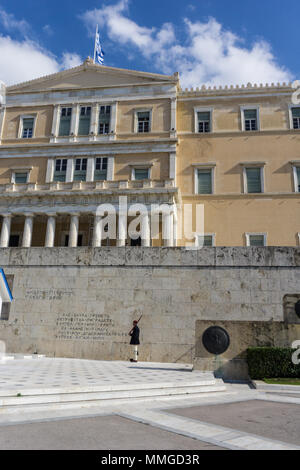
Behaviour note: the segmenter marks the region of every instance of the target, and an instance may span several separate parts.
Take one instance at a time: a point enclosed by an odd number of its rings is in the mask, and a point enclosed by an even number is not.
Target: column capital
[[[13,216],[13,214],[11,213],[1,213],[0,216],[4,218],[12,218]]]

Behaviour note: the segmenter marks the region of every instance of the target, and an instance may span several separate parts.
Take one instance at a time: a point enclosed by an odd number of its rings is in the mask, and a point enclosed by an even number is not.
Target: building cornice
[[[218,200],[222,201],[224,199],[237,199],[258,200],[262,199],[263,200],[271,200],[274,198],[283,198],[300,199],[300,193],[292,192],[269,192],[267,193],[259,193],[255,194],[243,193],[229,193],[221,194],[223,193],[205,195],[203,194],[200,195],[196,194],[182,194],[182,199],[192,199],[197,201],[201,201],[205,200],[207,202],[211,200]]]
[[[135,141],[114,141],[102,143],[98,142],[89,142],[88,144],[76,143],[59,144],[53,143],[31,145],[27,145],[19,148],[14,145],[7,146],[3,145],[0,146],[0,159],[9,158],[13,157],[18,158],[30,157],[69,156],[85,155],[89,156],[126,154],[135,153],[165,153],[176,152],[177,138],[170,138],[168,139],[163,139]]]

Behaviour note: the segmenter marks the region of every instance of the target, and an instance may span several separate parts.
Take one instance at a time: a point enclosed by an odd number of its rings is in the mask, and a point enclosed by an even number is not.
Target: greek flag
[[[101,65],[103,65],[104,61],[104,52],[102,49],[100,41],[100,36],[98,31],[98,27],[97,27],[95,43],[95,48],[94,63],[98,63]]]

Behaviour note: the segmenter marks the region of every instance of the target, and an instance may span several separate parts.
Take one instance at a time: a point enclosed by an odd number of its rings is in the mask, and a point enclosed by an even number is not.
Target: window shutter
[[[198,173],[198,193],[201,194],[212,194],[212,171],[210,170],[205,171],[199,170]]]
[[[59,135],[60,136],[69,136],[70,132],[70,127],[71,121],[69,117],[65,117],[67,118],[61,118],[60,124]]]
[[[298,190],[300,193],[300,167],[297,167],[297,172],[298,186]]]
[[[89,135],[90,129],[90,128],[91,108],[82,108],[82,110],[79,121],[78,135]]]
[[[247,178],[247,185],[248,193],[261,193],[262,191],[261,176],[261,169],[259,168],[248,168],[247,170],[246,168]]]
[[[72,112],[72,108],[62,108],[60,120],[59,135],[60,136],[69,136],[70,134],[71,118]]]

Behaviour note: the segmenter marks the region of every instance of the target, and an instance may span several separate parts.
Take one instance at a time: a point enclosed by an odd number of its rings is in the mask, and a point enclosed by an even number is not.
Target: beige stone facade
[[[121,246],[133,244],[126,231],[133,215],[125,223],[120,214],[119,197],[127,197],[128,204],[144,204],[148,211],[139,227],[140,239],[137,243],[146,246],[175,246],[196,245],[203,239],[206,245],[227,246],[265,245],[270,246],[298,246],[300,229],[299,207],[300,169],[300,107],[292,103],[293,89],[290,84],[250,85],[243,87],[205,88],[182,91],[178,74],[167,76],[97,66],[88,60],[81,66],[50,76],[7,88],[5,104],[0,108],[0,181],[1,247],[14,246],[96,246],[104,245]],[[102,204],[111,204],[117,212],[116,235],[108,240],[99,236],[101,221],[97,216],[97,207]],[[164,204],[168,210],[159,210],[159,226],[155,234],[150,226],[152,204]],[[204,226],[199,234],[195,214],[197,205],[204,205]],[[190,204],[194,212],[191,221],[184,210]],[[183,231],[185,219],[191,226],[190,235]]]

